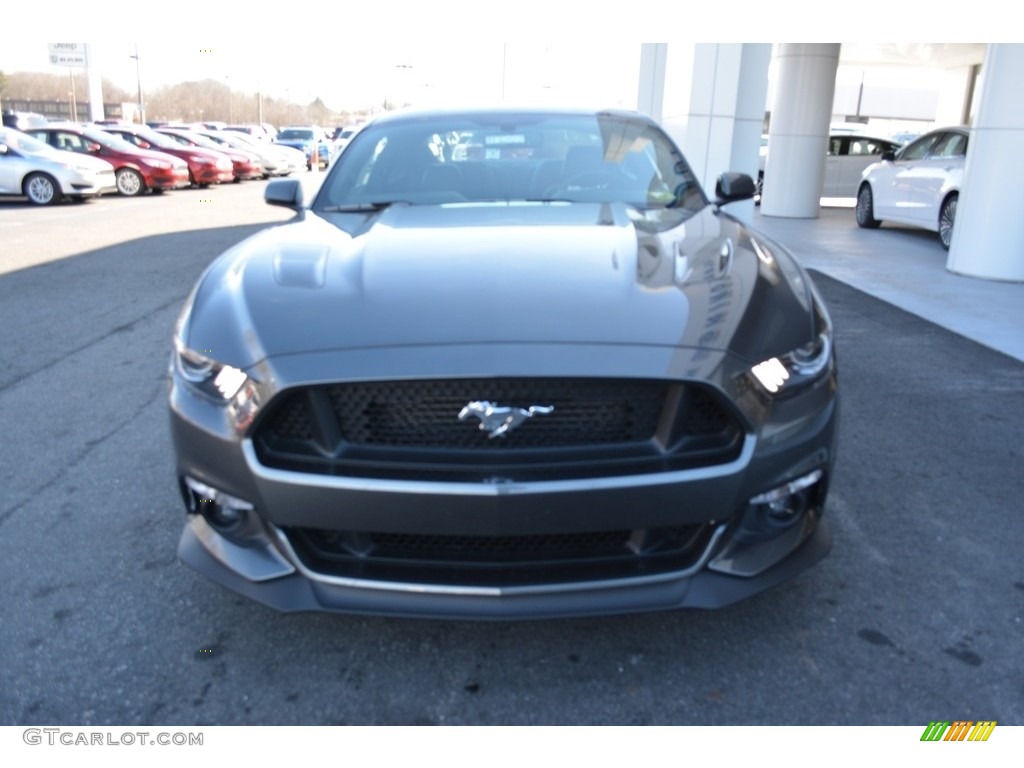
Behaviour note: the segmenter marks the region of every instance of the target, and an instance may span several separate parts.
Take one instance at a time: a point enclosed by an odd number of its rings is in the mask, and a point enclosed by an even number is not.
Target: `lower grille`
[[[563,479],[659,472],[729,462],[739,454],[742,441],[741,425],[718,393],[706,387],[659,380],[601,379],[498,378],[362,382],[317,386],[286,391],[265,409],[253,437],[258,457],[265,466],[312,473],[379,478],[481,482]],[[484,401],[520,413],[514,429],[492,437],[493,425],[481,430],[483,416],[461,413],[471,403]]]
[[[697,563],[711,540],[712,525],[697,525],[666,528],[512,536],[453,536],[337,531],[303,528],[284,529],[294,550],[309,569],[325,575],[375,580],[475,586],[509,586],[633,577],[686,569]]]

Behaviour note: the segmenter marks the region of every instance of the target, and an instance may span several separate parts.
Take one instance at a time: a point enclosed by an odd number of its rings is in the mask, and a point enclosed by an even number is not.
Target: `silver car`
[[[100,159],[53,149],[48,145],[14,129],[0,128],[0,194],[25,196],[31,203],[39,205],[55,204],[65,196],[74,200],[83,200],[116,190],[114,168],[110,163]]]
[[[281,176],[286,176],[305,169],[306,161],[304,153],[298,150],[255,138],[249,134],[236,131],[223,130],[225,131],[198,131],[203,135],[232,147],[243,148],[256,153],[260,156],[264,169],[268,175]]]
[[[169,395],[171,425],[186,522],[178,550],[183,560],[216,582],[285,612],[313,610],[463,618],[542,617],[728,605],[794,576],[824,557],[831,545],[824,507],[835,458],[838,416],[837,377],[829,316],[808,275],[785,249],[726,213],[722,206],[754,196],[754,181],[744,174],[723,174],[710,201],[678,149],[656,123],[636,112],[509,110],[398,112],[378,118],[360,131],[331,168],[308,209],[298,180],[270,181],[267,202],[296,210],[296,219],[242,241],[208,266],[188,298],[173,335]]]

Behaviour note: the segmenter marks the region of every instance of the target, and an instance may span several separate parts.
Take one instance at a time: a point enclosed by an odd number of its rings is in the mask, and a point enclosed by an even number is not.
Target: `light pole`
[[[409,102],[409,78],[413,69],[413,65],[407,64],[398,64],[394,67],[402,71],[399,84],[399,98],[403,101],[397,106],[406,106]]]
[[[135,60],[137,79],[137,94],[140,118],[140,124],[145,124],[145,112],[141,82],[140,65],[140,57],[138,51],[138,46],[136,42],[135,47],[135,54],[128,57]]]
[[[233,114],[233,98],[230,81],[230,75],[226,74],[224,77],[228,88],[229,118],[228,123],[234,125]]]

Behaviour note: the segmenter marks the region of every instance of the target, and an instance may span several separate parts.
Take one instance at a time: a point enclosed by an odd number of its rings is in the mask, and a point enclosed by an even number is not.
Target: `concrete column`
[[[663,117],[663,108],[665,88],[665,79],[668,45],[664,43],[643,43],[641,47],[639,82],[638,87],[637,110],[651,116],[655,121],[661,122]]]
[[[759,162],[759,151],[767,89],[767,73],[771,58],[771,44],[698,44],[694,46],[690,104],[682,150],[707,193],[713,197],[717,178],[722,172],[733,171],[747,173],[756,179]],[[746,222],[753,218],[753,201],[730,205],[729,211]]]
[[[836,76],[840,52],[840,44],[783,44],[778,47],[778,77],[769,133],[769,151],[766,163],[761,211],[763,215],[796,218],[818,218]]]
[[[984,61],[980,99],[970,139],[947,267],[951,272],[983,278],[1024,282],[1024,218],[1020,210],[1020,186],[1024,173],[1024,154],[1020,151],[1024,138],[1024,103],[1020,98],[1020,78],[1024,68],[1024,44],[988,44]]]
[[[94,63],[93,48],[92,44],[86,43],[85,47],[88,83],[90,120],[94,122],[105,119],[102,90],[102,76],[98,65]]]

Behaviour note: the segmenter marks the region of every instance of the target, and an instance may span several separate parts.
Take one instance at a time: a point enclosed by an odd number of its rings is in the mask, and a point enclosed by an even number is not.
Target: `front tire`
[[[145,184],[141,174],[134,170],[129,168],[120,168],[115,175],[115,181],[117,190],[121,195],[131,197],[140,195],[145,189]]]
[[[941,244],[945,250],[949,250],[952,238],[958,200],[958,194],[954,193],[948,197],[944,201],[940,210],[938,232]]]
[[[856,219],[859,226],[863,228],[874,229],[880,227],[881,221],[874,218],[873,205],[873,196],[869,184],[865,184],[858,190],[856,206]]]
[[[61,197],[61,192],[54,178],[44,173],[32,173],[23,181],[23,192],[31,203],[37,205],[49,205],[57,203]]]

